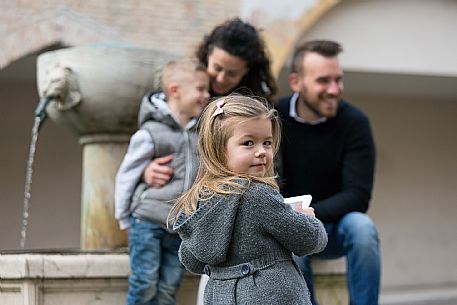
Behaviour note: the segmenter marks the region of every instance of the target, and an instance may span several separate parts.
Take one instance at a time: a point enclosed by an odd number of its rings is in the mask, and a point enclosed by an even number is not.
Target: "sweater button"
[[[206,275],[209,276],[210,276],[211,272],[209,265],[205,265],[204,268],[204,270],[203,270]]]
[[[241,271],[241,272],[244,276],[249,275],[249,274],[251,270],[251,269],[250,265],[246,264],[244,264],[243,266],[242,264]]]

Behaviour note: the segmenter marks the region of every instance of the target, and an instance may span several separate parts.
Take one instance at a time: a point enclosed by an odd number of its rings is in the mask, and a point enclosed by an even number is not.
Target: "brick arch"
[[[272,69],[275,76],[278,77],[286,62],[286,61],[294,46],[313,25],[332,8],[342,1],[340,0],[317,0],[312,8],[304,12],[303,13],[298,20],[279,20],[268,27],[265,32],[265,40],[270,50],[271,55],[273,59]]]
[[[27,22],[8,31],[3,38],[3,49],[0,55],[0,69],[2,69],[12,62],[27,55],[35,53],[54,45],[72,46],[82,44],[101,43],[109,41],[123,42],[119,38],[121,35],[115,30],[89,17],[78,14],[66,8],[31,16],[28,15]]]

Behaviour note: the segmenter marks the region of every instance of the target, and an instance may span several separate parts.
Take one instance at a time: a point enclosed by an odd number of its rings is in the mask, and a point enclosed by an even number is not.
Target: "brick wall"
[[[190,54],[201,40],[204,34],[211,30],[214,25],[226,19],[239,14],[239,0],[172,0],[168,1],[156,0],[94,0],[90,1],[72,0],[0,0],[0,37],[2,37],[2,47],[0,51],[0,69],[17,59],[55,44],[70,46],[92,43],[111,43],[131,45],[138,47],[163,49],[178,54]]]

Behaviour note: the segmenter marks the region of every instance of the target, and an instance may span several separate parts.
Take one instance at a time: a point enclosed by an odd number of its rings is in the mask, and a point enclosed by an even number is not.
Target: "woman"
[[[251,25],[242,21],[238,17],[215,27],[211,33],[207,35],[197,49],[196,55],[199,61],[205,65],[210,76],[211,94],[215,96],[227,95],[237,88],[245,87],[251,91],[255,95],[265,97],[271,101],[272,96],[276,93],[276,85],[270,69],[270,60],[266,52],[265,45],[257,30]]]
[[[200,62],[204,64],[210,77],[210,93],[212,97],[226,95],[234,91],[239,93],[264,97],[272,103],[272,99],[277,89],[275,81],[271,73],[271,66],[264,42],[256,28],[238,18],[234,18],[215,27],[210,34],[206,35],[196,51],[196,56]],[[173,173],[173,169],[166,165],[172,161],[172,155],[153,160],[146,169],[143,176],[145,183],[155,187],[160,187],[168,183]]]

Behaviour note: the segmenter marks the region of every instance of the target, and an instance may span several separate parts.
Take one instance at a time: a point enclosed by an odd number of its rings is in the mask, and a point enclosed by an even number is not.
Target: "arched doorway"
[[[81,176],[82,150],[75,136],[65,127],[57,124],[50,120],[46,120],[41,128],[37,144],[33,172],[33,181],[31,193],[29,222],[27,234],[26,249],[79,248]],[[0,71],[0,125],[0,137],[3,143],[0,152],[0,181],[1,207],[4,212],[0,216],[0,237],[2,250],[8,250],[19,249],[20,232],[23,208],[25,175],[35,108],[39,100],[36,82],[36,57],[43,52],[61,48],[62,44],[54,44],[39,51],[16,60]]]

